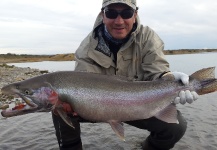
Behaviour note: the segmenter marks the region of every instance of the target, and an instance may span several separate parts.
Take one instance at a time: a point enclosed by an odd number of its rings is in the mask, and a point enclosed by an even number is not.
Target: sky
[[[102,0],[0,0],[0,54],[12,53],[19,54],[51,54],[74,53],[82,41],[92,30],[96,17],[100,11],[102,4]],[[165,50],[182,49],[217,49],[217,0],[137,0],[137,4],[139,8],[138,14],[143,25],[151,27],[161,38],[164,42],[165,46]]]

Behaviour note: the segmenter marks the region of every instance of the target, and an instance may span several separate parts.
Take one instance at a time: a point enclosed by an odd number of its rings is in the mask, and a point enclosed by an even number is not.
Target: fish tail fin
[[[199,90],[195,91],[200,95],[206,94],[217,91],[217,79],[215,77],[215,67],[211,67],[209,68],[205,68],[198,71],[197,71],[190,76],[191,77],[199,81],[201,85],[201,88]]]
[[[217,91],[217,79],[206,79],[208,80],[204,80],[200,82],[202,87],[199,91],[196,92],[200,95],[211,93]]]
[[[199,70],[195,72],[191,75],[189,76],[200,81],[206,79],[211,79],[215,78],[215,67],[208,67],[210,68],[206,68]]]

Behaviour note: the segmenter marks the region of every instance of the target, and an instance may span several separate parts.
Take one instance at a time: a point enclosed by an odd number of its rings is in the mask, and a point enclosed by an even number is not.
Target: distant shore
[[[28,62],[32,62],[49,61],[74,61],[74,53],[66,54],[47,55],[36,55],[18,54],[13,54],[10,53],[6,54],[0,54],[0,62],[1,64],[6,63],[15,63]],[[167,55],[171,55],[188,54],[202,53],[217,52],[217,49],[182,49],[178,50],[164,50],[164,54]]]
[[[166,55],[172,55],[187,54],[191,54],[200,53],[204,53],[217,52],[217,49],[181,49],[179,50],[165,50],[164,53]]]
[[[18,63],[29,62],[33,62],[50,61],[73,61],[74,59],[74,54],[70,53],[72,54],[65,54],[49,55],[34,55],[20,54],[22,55],[7,53],[9,54],[0,54],[0,64],[7,63]]]

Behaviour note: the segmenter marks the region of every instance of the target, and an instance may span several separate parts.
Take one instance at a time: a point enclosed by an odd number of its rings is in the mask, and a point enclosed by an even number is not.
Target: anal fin
[[[110,122],[109,120],[109,123],[111,126],[113,130],[116,134],[121,140],[125,141],[124,132],[124,130],[123,123],[120,122],[115,120],[111,120]]]
[[[162,121],[169,123],[174,123],[179,124],[179,122],[177,118],[177,112],[176,105],[172,104],[169,105],[164,109],[160,111],[160,112],[155,115],[155,117]]]

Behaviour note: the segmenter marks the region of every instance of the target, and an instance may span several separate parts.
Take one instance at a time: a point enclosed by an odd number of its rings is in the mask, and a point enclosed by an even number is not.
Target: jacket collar
[[[112,58],[98,51],[94,50],[95,51],[88,51],[88,56],[96,62],[96,63],[105,68],[109,68],[110,66],[115,67],[116,67],[115,63],[114,63]]]

